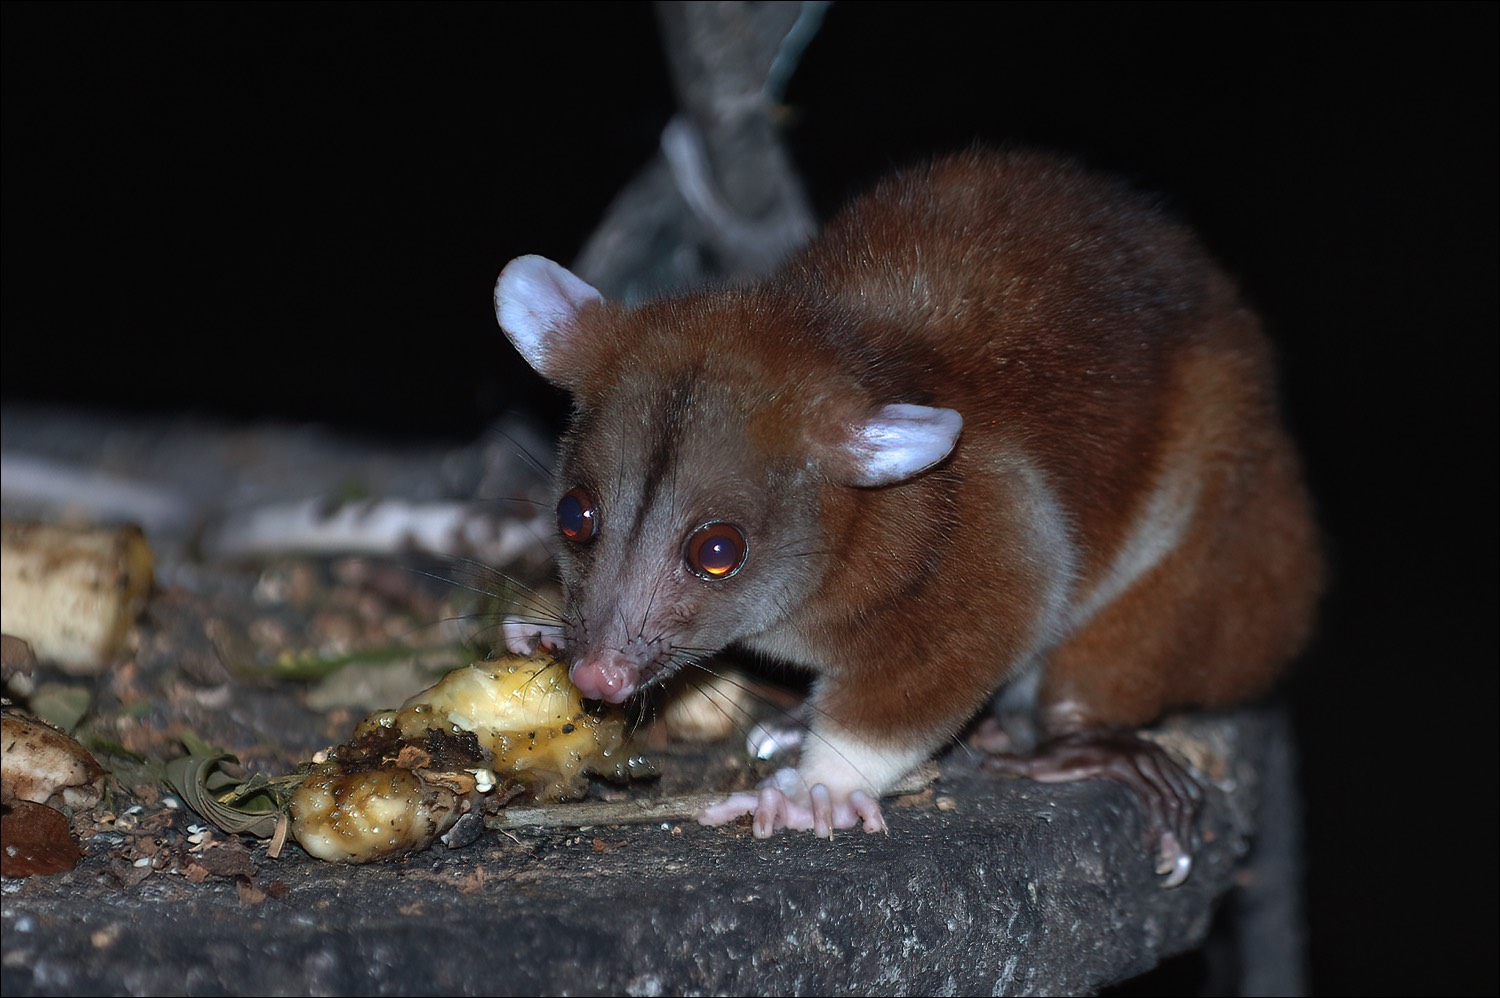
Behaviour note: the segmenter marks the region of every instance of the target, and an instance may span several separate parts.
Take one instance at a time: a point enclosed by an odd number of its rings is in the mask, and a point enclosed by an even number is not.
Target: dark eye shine
[[[713,521],[696,528],[688,537],[684,547],[684,560],[690,571],[704,579],[714,581],[732,577],[742,567],[748,554],[748,543],[742,531],[735,525],[720,521]]]
[[[577,487],[565,494],[559,502],[557,508],[557,519],[559,531],[567,539],[581,543],[586,542],[592,538],[597,528],[597,513],[592,498],[584,488]]]

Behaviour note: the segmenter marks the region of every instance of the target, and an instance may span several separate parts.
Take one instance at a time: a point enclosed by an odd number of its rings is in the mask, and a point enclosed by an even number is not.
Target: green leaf
[[[166,764],[165,778],[193,811],[222,831],[268,838],[272,835],[293,791],[303,778],[299,775],[272,779],[259,774],[244,782],[222,768],[237,763],[234,756],[210,751],[205,754],[193,754]],[[190,739],[199,746],[206,747],[200,740]],[[184,742],[188,744],[190,736],[184,736]]]

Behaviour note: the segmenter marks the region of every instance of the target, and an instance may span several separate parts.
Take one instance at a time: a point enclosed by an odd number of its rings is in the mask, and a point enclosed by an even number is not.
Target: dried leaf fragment
[[[0,875],[13,878],[52,874],[73,869],[82,857],[82,852],[73,837],[68,819],[60,812],[48,806],[24,800],[13,800],[0,807]]]
[[[258,775],[247,781],[232,776],[224,769],[237,763],[235,757],[216,752],[192,739],[189,744],[192,755],[167,763],[165,774],[167,781],[183,798],[194,812],[225,832],[250,834],[264,838],[274,835],[297,779],[289,777],[274,781]]]

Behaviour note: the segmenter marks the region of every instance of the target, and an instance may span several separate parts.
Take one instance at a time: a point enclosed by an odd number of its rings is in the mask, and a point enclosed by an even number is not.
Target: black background
[[[1140,180],[1196,225],[1264,312],[1285,360],[1285,394],[1334,548],[1334,581],[1321,636],[1292,685],[1303,748],[1309,822],[1312,984],[1318,993],[1495,993],[1496,986],[1496,7],[1492,4],[976,4],[843,2],[833,7],[791,85],[789,139],[821,212],[894,164],[980,139],[1041,142]],[[6,4],[3,9],[3,399],[66,402],[129,410],[317,420],[385,438],[466,439],[512,405],[555,417],[560,401],[516,365],[490,314],[491,283],[505,260],[527,251],[570,260],[614,193],[650,154],[673,107],[649,6],[622,2],[478,5]]]

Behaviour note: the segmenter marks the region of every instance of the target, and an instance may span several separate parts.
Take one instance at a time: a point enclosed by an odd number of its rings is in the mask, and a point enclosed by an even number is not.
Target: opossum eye
[[[581,543],[590,540],[594,534],[597,526],[596,511],[592,498],[584,488],[577,487],[565,494],[559,502],[557,508],[557,519],[559,530],[566,539]]]
[[[717,580],[727,578],[735,574],[744,564],[748,551],[748,545],[742,530],[730,523],[715,521],[700,526],[688,536],[684,549],[684,558],[688,568],[694,573],[707,580]]]

